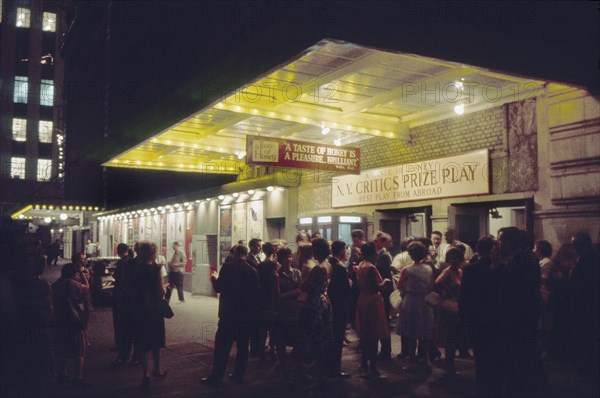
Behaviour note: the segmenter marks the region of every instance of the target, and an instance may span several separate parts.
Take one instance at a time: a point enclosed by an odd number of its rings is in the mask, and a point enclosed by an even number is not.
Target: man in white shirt
[[[473,252],[470,246],[467,244],[455,239],[456,232],[454,228],[449,227],[446,231],[444,235],[446,243],[440,245],[438,259],[438,264],[445,262],[446,254],[449,249],[453,247],[457,247],[458,245],[462,245],[465,247],[465,251],[464,255],[465,261],[469,261],[473,255]]]
[[[177,288],[179,301],[183,304],[185,302],[183,290],[183,272],[185,265],[187,262],[187,257],[184,251],[179,248],[179,243],[174,241],[173,246],[174,254],[168,266],[169,270],[168,276],[169,282],[169,288],[164,298],[168,301],[170,301],[172,290],[173,287]]]
[[[403,269],[408,267],[412,265],[413,261],[410,257],[406,249],[410,243],[411,243],[416,239],[412,236],[407,238],[401,243],[400,247],[402,251],[395,256],[393,260],[391,265],[399,274]]]
[[[434,267],[439,268],[439,264],[441,261],[439,255],[440,250],[442,246],[442,232],[435,230],[437,231],[432,231],[430,238],[433,244],[429,247],[430,254],[433,262]]]

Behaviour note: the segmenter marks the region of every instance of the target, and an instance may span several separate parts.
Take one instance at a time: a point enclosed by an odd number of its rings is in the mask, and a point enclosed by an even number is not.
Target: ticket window
[[[310,236],[316,231],[320,232],[322,238],[332,241],[335,240],[342,240],[349,244],[351,243],[351,231],[355,229],[364,229],[363,217],[359,216],[318,216],[316,217],[304,217],[299,219],[298,230],[303,230]]]
[[[317,224],[316,231],[320,232],[322,238],[328,240],[334,240],[333,233],[333,217],[329,216],[321,216],[317,218]]]
[[[365,230],[362,217],[358,216],[340,216],[339,219],[337,234],[337,239],[341,240],[345,242],[350,245],[352,241],[351,235],[351,231],[355,229],[360,229]]]

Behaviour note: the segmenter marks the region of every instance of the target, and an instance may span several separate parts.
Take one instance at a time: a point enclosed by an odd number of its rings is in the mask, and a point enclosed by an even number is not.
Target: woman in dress
[[[300,324],[302,329],[303,353],[315,359],[315,380],[313,384],[309,384],[303,387],[309,389],[322,387],[326,382],[326,378],[328,374],[327,363],[327,355],[330,351],[333,343],[333,338],[332,307],[326,292],[328,278],[326,268],[319,266],[315,266],[310,272],[308,278],[302,285],[302,291],[306,293],[306,299],[303,307],[300,312]]]
[[[302,276],[302,281],[306,280],[311,270],[316,264],[313,253],[313,247],[311,243],[307,242],[302,242],[298,247],[299,258],[298,259],[298,268],[301,272]]]
[[[164,378],[167,373],[161,370],[160,357],[160,348],[165,347],[165,332],[164,317],[160,310],[159,304],[164,295],[160,267],[155,263],[156,257],[156,244],[148,242],[141,242],[138,255],[139,259],[135,266],[133,286],[134,300],[134,315],[135,321],[134,340],[136,347],[140,354],[140,360],[142,365],[143,377],[141,388],[146,389],[149,385],[150,378],[149,365],[149,353],[152,352],[154,367],[153,377],[158,378]]]
[[[432,268],[424,263],[429,252],[427,247],[422,243],[417,241],[411,243],[407,250],[414,264],[403,270],[397,285],[404,297],[400,310],[400,323],[399,330],[401,335],[406,338],[408,352],[411,363],[401,369],[408,371],[415,371],[417,363],[416,354],[416,343],[419,342],[419,347],[423,348],[426,370],[429,374],[432,369],[429,352],[433,331],[433,313],[432,308],[425,304],[425,297],[432,289]]]
[[[290,248],[280,248],[277,252],[277,261],[280,265],[277,275],[276,282],[277,283],[276,320],[274,338],[277,348],[277,352],[283,377],[287,379],[287,346],[296,346],[298,326],[298,315],[296,301],[301,292],[300,285],[302,281],[302,276],[299,270],[291,267],[291,263],[293,256]]]
[[[362,246],[361,251],[364,260],[359,264],[357,274],[357,282],[359,289],[359,295],[357,303],[355,325],[357,333],[360,339],[361,351],[361,357],[360,376],[378,378],[381,376],[377,369],[377,356],[378,340],[390,337],[388,324],[384,307],[383,299],[380,293],[380,287],[383,282],[382,278],[374,264],[377,258],[377,251],[374,242],[368,242]]]
[[[445,261],[448,265],[437,278],[435,282],[436,289],[440,292],[441,296],[448,305],[441,309],[439,314],[440,318],[440,332],[441,342],[445,349],[445,371],[447,375],[452,376],[457,374],[455,367],[455,352],[457,347],[459,331],[458,312],[458,300],[460,296],[460,290],[462,278],[462,271],[459,266],[464,262],[463,252],[457,248],[452,248],[446,252]]]

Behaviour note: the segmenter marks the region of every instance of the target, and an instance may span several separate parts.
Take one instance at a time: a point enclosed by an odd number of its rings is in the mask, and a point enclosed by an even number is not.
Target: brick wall
[[[401,164],[454,155],[474,150],[488,148],[491,153],[505,151],[506,124],[505,107],[502,106],[470,114],[428,124],[413,128],[409,131],[413,137],[412,144],[387,138],[373,138],[356,144],[361,150],[361,170],[382,167],[395,164]]]
[[[458,116],[409,129],[412,136],[411,143],[393,139],[376,137],[352,145],[361,148],[361,169],[364,170],[446,157],[481,149],[489,149],[491,172],[491,194],[533,191],[538,189],[537,155],[536,100],[528,100],[503,105],[462,116]],[[311,170],[302,170],[301,185],[298,190],[298,209],[301,214],[309,214],[315,211],[329,209],[331,201],[331,180],[336,174]],[[511,140],[516,147],[511,151],[508,144]]]

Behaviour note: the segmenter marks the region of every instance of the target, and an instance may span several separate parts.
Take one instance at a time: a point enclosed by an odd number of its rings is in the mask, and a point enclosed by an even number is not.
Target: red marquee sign
[[[284,167],[312,169],[342,172],[346,174],[360,174],[360,148],[328,145],[299,141],[253,136],[247,136],[247,150],[246,163],[250,165],[275,166]]]

